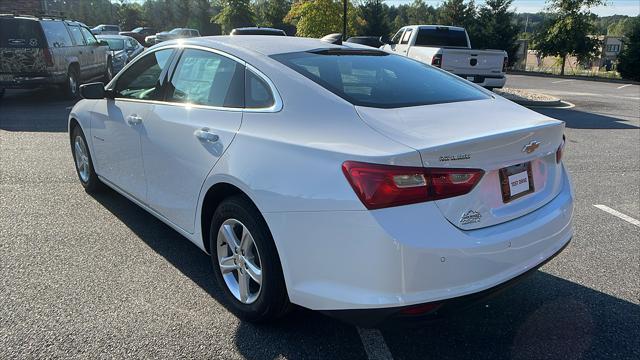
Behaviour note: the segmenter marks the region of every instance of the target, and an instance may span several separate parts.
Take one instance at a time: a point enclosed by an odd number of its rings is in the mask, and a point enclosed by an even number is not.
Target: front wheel
[[[113,78],[114,73],[113,71],[112,60],[110,59],[108,59],[107,66],[105,70],[104,79],[104,83],[105,85],[109,83]]]
[[[287,294],[280,262],[271,234],[263,218],[255,206],[245,197],[236,196],[223,201],[216,210],[213,216],[209,236],[212,261],[216,280],[233,312],[242,319],[253,322],[264,322],[274,320],[286,314],[290,305]]]
[[[67,79],[63,85],[63,92],[66,98],[72,100],[76,99],[78,97],[79,89],[79,75],[77,71],[73,68],[69,68],[67,75]]]
[[[87,193],[93,193],[97,192],[103,188],[103,185],[95,172],[91,156],[89,152],[85,137],[80,127],[81,126],[75,126],[72,132],[71,141],[72,152],[78,177],[82,185]]]

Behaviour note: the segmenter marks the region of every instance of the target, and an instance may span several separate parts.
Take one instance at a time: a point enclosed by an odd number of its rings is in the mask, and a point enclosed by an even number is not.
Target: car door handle
[[[213,143],[218,141],[219,140],[219,136],[210,132],[208,128],[202,128],[204,129],[199,129],[194,132],[194,136],[201,140]]]
[[[142,118],[136,115],[131,115],[127,117],[127,123],[130,125],[137,125],[141,123],[142,123]]]

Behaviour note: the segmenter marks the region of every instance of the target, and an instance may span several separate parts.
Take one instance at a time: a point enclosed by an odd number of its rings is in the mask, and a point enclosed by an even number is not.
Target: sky
[[[591,10],[599,16],[608,16],[616,14],[623,15],[636,16],[640,14],[640,0],[607,0],[608,5],[596,7]],[[517,13],[535,13],[543,10],[545,6],[545,0],[513,0],[513,7]],[[386,3],[390,5],[395,4],[410,3],[414,0],[385,0]],[[430,5],[437,6],[443,1],[441,0],[422,0]],[[476,3],[481,4],[485,2],[482,0],[476,0]]]

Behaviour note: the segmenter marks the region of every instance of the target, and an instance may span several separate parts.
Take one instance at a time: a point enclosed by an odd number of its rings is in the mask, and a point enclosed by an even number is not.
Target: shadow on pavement
[[[609,116],[572,109],[542,108],[531,108],[535,111],[547,116],[567,122],[565,127],[577,129],[639,129],[639,126],[627,123],[630,121]]]
[[[59,89],[55,88],[43,88],[34,90],[7,90],[4,96],[0,101],[0,129],[8,131],[39,132],[66,132],[69,112],[76,101],[64,100]]]
[[[309,358],[328,359],[364,359],[366,355],[360,341],[357,331],[354,327],[325,316],[319,313],[296,307],[291,314],[276,323],[259,325],[242,322],[236,330],[234,340],[238,351],[247,358],[268,359],[285,358],[290,359]],[[107,190],[92,197],[119,219],[150,247],[225,307],[223,295],[215,283],[210,257],[185,238],[144,210],[114,191]],[[223,338],[215,341],[228,341]]]
[[[383,334],[395,359],[600,359],[637,359],[640,351],[640,306],[608,295],[546,273],[539,271],[520,283],[483,303],[475,305],[452,317],[416,327],[382,329]],[[357,359],[366,357],[355,328],[318,313],[298,308],[289,316],[277,323],[257,326],[243,321],[235,331],[235,343],[239,352],[248,358],[273,359],[282,357],[289,358]],[[210,258],[194,245],[151,215],[114,191],[108,190],[93,197],[117,217],[150,247],[223,305],[223,295],[214,283]]]
[[[490,300],[472,307],[445,321],[441,321],[414,330],[409,334],[392,331],[383,331],[388,346],[396,358],[405,359],[634,359],[640,358],[640,306],[608,295],[546,273],[539,271],[532,276]]]

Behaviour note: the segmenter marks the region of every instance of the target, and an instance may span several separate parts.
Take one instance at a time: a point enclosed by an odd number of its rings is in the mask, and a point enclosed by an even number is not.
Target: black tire
[[[91,155],[84,135],[79,125],[77,125],[73,128],[70,140],[75,169],[81,184],[87,193],[95,193],[100,191],[104,188],[104,184],[100,180],[95,172]],[[86,175],[83,173],[82,168],[79,164],[79,159],[76,146],[76,141],[79,137],[84,145],[84,153],[88,163]]]
[[[63,93],[66,99],[73,100],[77,99],[79,95],[79,76],[78,72],[74,67],[70,67],[67,73],[67,77],[62,87]]]
[[[103,81],[105,85],[109,83],[112,79],[114,74],[113,75],[112,61],[110,57],[107,62],[107,66],[105,70],[105,75],[104,73]]]
[[[234,314],[243,320],[256,323],[273,321],[285,315],[291,307],[287,293],[280,261],[273,239],[265,221],[256,207],[245,196],[233,196],[223,201],[218,207],[213,215],[209,235],[212,262],[216,281],[224,294],[227,303]],[[218,261],[218,232],[223,223],[231,218],[240,222],[248,229],[252,236],[259,255],[260,264],[262,275],[262,284],[256,299],[250,304],[243,303],[235,297],[225,282]]]

